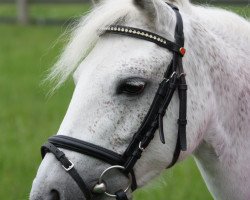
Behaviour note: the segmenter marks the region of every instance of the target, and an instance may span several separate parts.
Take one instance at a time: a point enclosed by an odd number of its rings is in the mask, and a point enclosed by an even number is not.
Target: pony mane
[[[95,45],[99,38],[100,33],[102,28],[109,26],[128,16],[130,16],[138,12],[138,10],[134,4],[132,0],[102,0],[98,5],[91,10],[89,14],[86,15],[81,18],[76,26],[72,29],[70,38],[68,43],[65,47],[60,56],[58,60],[51,69],[45,81],[49,81],[54,83],[53,91],[59,88],[76,69],[78,66],[86,57]],[[179,4],[184,4],[190,0],[169,0],[169,2]]]
[[[76,69],[81,62],[88,54],[97,42],[99,38],[100,30],[105,27],[109,26],[115,23],[126,16],[136,11],[136,8],[133,4],[132,0],[104,0],[98,6],[94,7],[92,11],[88,14],[80,19],[79,23],[73,28],[69,41],[69,42],[64,49],[58,60],[51,69],[49,74],[46,80],[51,81],[55,84],[53,90],[59,88]]]

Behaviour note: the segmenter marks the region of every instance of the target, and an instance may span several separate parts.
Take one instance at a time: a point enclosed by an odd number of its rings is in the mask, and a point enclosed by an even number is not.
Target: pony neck
[[[203,138],[194,153],[195,159],[208,188],[213,195],[215,199],[240,200],[250,199],[250,192],[249,188],[250,182],[250,167],[249,163],[250,157],[250,150],[249,152],[250,140],[249,134],[250,125],[249,121],[250,117],[250,107],[249,103],[250,95],[250,67],[250,60],[248,57],[249,52],[245,48],[246,43],[235,43],[237,34],[232,33],[239,24],[243,24],[244,19],[235,18],[235,28],[232,22],[230,26],[219,29],[216,24],[216,20],[224,20],[222,19],[214,19],[214,23],[210,23],[211,20],[206,20],[206,17],[197,16],[190,22],[190,30],[186,30],[188,51],[192,51],[189,58],[188,63],[193,63],[194,67],[185,70],[191,70],[190,74],[197,74],[198,79],[207,79],[209,83],[205,85],[204,91],[210,88],[211,96],[209,105],[213,105],[210,109],[211,112],[208,120],[206,130],[204,131]],[[241,27],[245,32],[246,38],[242,38],[249,44],[249,23],[245,30]],[[203,71],[202,75],[199,71]]]

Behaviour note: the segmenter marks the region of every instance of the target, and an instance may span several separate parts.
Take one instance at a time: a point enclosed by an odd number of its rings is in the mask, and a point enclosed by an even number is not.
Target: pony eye
[[[119,85],[118,90],[118,94],[122,94],[123,92],[123,94],[136,95],[141,94],[144,90],[146,86],[146,81],[144,79],[140,78],[129,78],[125,80]]]

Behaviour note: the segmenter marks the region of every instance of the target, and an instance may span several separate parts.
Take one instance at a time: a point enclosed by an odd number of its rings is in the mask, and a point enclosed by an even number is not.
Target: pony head
[[[117,24],[126,26],[135,27],[153,32],[174,42],[176,19],[175,13],[171,7],[162,0],[107,0],[100,3],[91,13],[81,20],[73,33],[70,41],[49,75],[49,79],[57,80],[56,89],[72,74],[76,87],[67,112],[57,134],[72,137],[89,142],[122,154],[126,149],[134,134],[138,129],[148,111],[160,82],[173,56],[171,52],[150,42],[120,35],[106,34],[102,35],[102,30],[106,27]],[[178,101],[178,94],[175,94],[164,118],[164,127],[166,134],[166,145],[161,144],[158,133],[134,168],[139,187],[143,185],[161,172],[172,161],[177,139],[177,123],[179,106]],[[36,177],[34,181],[30,198],[34,200],[45,199],[84,199],[83,195],[71,177],[65,172],[52,154],[47,154],[40,166]],[[63,150],[67,156],[74,164],[80,175],[89,183],[93,181],[93,177],[99,177],[101,172],[110,166],[106,163],[88,156],[69,151]],[[201,135],[197,125],[191,121],[192,128],[188,128],[188,150],[186,154],[182,154],[181,159],[189,155],[198,144]],[[127,180],[118,173],[108,179],[108,185],[112,186],[111,190],[119,189],[127,184]],[[187,8],[188,2],[184,3],[176,2],[183,10]],[[200,109],[194,109],[192,115],[199,117],[201,113]],[[100,196],[95,199],[110,199],[105,196]],[[191,120],[196,121],[195,117]],[[198,101],[194,100],[194,104]]]

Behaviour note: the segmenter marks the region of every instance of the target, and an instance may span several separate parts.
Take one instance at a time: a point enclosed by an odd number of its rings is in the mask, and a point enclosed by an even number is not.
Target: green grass
[[[49,6],[45,4],[31,4],[29,8],[30,17],[32,18],[36,18],[40,19],[47,18],[66,19],[79,17],[80,16],[88,11],[90,7],[90,5],[82,4],[49,4]],[[11,17],[16,17],[17,15],[16,9],[15,5],[11,4],[0,4],[0,16]]]
[[[70,101],[73,88],[71,80],[58,92],[52,98],[46,98],[46,92],[48,88],[39,85],[46,71],[55,60],[62,46],[61,42],[57,43],[53,48],[53,45],[64,29],[58,26],[29,26],[25,27],[14,25],[0,25],[0,87],[0,137],[0,200],[19,200],[28,199],[28,195],[31,187],[32,180],[35,176],[38,167],[41,160],[40,153],[40,146],[48,137],[56,132]],[[145,188],[135,192],[136,200],[180,200],[184,199],[201,200],[210,200],[212,199],[206,188],[192,159],[186,161],[163,173],[161,177]],[[77,15],[88,8],[80,8],[77,6],[73,5],[62,8],[57,16],[48,9],[42,8],[51,16],[63,18]],[[33,14],[36,17],[44,14],[42,11]],[[0,14],[4,9],[0,5]],[[249,17],[249,10],[248,8],[247,14]],[[4,14],[8,15],[7,10]],[[240,8],[234,8],[235,11]]]
[[[250,18],[250,4],[248,5],[237,5],[239,6],[233,5],[235,6],[231,5],[227,5],[223,4],[225,5],[217,5],[220,7],[227,10],[232,11],[244,17],[245,18]]]
[[[5,199],[16,200],[27,199],[29,190],[39,162],[41,161],[39,153],[39,148],[42,142],[46,140],[46,137],[54,133],[60,122],[67,107],[72,89],[72,85],[64,88],[51,99],[45,99],[45,92],[39,85],[45,70],[51,63],[58,53],[59,44],[53,51],[48,49],[60,34],[61,30],[59,27],[33,27],[3,26],[0,26],[1,37],[0,40],[0,83],[1,87],[0,94],[0,103],[1,107],[0,116],[0,132],[1,136],[0,143],[0,199]]]
[[[42,19],[47,18],[66,19],[75,18],[82,15],[82,13],[84,13],[88,11],[90,7],[90,5],[82,4],[49,4],[49,6],[45,4],[32,4],[29,8],[31,18]],[[223,4],[219,5],[216,6],[218,6],[237,13],[245,17],[250,17],[250,5],[230,5]],[[15,17],[17,16],[16,9],[15,5],[11,4],[0,4],[0,18],[1,16],[8,17]]]

